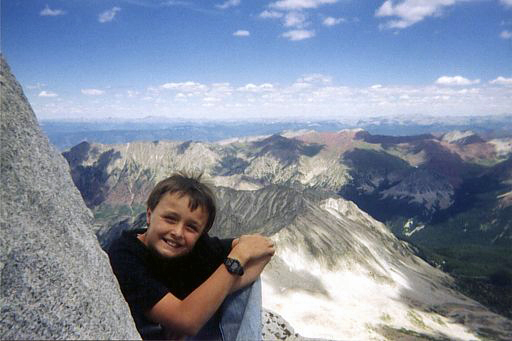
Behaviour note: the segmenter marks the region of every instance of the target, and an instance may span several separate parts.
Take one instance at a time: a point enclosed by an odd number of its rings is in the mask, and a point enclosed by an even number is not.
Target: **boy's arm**
[[[233,286],[240,280],[239,276],[229,273],[223,263],[217,269],[208,279],[183,300],[180,300],[169,292],[150,309],[147,314],[148,318],[162,325],[166,328],[187,335],[195,335],[217,310],[220,306],[228,294],[233,291]],[[252,261],[267,257],[271,257],[275,251],[272,243],[266,238],[259,236],[244,236],[230,252],[229,257],[239,260],[242,266],[246,267]]]
[[[231,289],[230,293],[234,292],[254,282],[260,275],[265,267],[271,259],[273,254],[269,255],[266,255],[259,258],[250,260],[244,267],[244,274],[237,278],[234,284]],[[239,239],[234,239],[232,243],[232,247],[235,247],[238,243]]]

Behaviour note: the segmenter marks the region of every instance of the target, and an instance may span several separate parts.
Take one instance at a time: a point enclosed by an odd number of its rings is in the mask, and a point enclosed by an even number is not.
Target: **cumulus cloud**
[[[390,0],[386,0],[377,10],[375,14],[376,17],[398,17],[395,19],[391,20],[380,26],[382,28],[387,28],[404,29],[421,21],[428,17],[441,15],[444,8],[466,0],[403,0],[399,2]]]
[[[299,115],[305,118],[351,118],[355,120],[377,113],[384,115],[398,115],[406,113],[412,115],[437,115],[445,117],[458,114],[479,115],[493,113],[509,113],[512,106],[512,78],[500,76],[480,86],[474,85],[458,87],[438,84],[420,85],[394,85],[376,84],[359,87],[348,86],[338,83],[328,74],[304,74],[291,83],[267,83],[249,82],[235,86],[227,82],[210,83],[182,82],[167,83],[146,88],[137,96],[131,97],[125,96],[119,100],[109,101],[87,101],[79,103],[64,101],[54,103],[62,98],[34,101],[34,108],[40,117],[65,117],[70,114],[100,117],[106,113],[116,117],[140,117],[141,113],[151,112],[153,115],[175,117],[177,113],[188,118],[228,119],[269,118],[295,118]]]
[[[231,7],[235,7],[240,5],[240,0],[226,0],[225,2],[219,5],[216,5],[217,8],[222,9],[226,9]]]
[[[471,80],[458,75],[456,76],[443,76],[439,77],[436,81],[436,84],[442,85],[455,86],[460,86],[471,85],[480,83],[480,79]]]
[[[312,25],[311,21],[308,20],[308,11],[315,9],[323,5],[335,4],[339,0],[279,0],[270,3],[267,7],[267,9],[260,13],[259,17],[266,19],[281,19],[283,27],[289,30],[281,34],[281,36],[292,41],[297,41],[315,37],[315,30],[305,29]],[[329,26],[333,26],[342,22],[342,18],[327,17],[329,18],[324,19],[324,25]]]
[[[237,89],[238,91],[245,92],[250,92],[257,93],[273,91],[274,90],[274,86],[272,84],[268,83],[264,83],[260,85],[252,84],[254,83],[249,83],[244,86]]]
[[[488,82],[491,84],[500,85],[512,85],[512,78],[507,78],[500,76],[495,79]]]
[[[54,92],[50,91],[41,91],[38,96],[41,97],[58,97],[58,94]]]
[[[160,87],[161,89],[170,90],[174,90],[182,92],[190,92],[205,91],[207,88],[207,86],[202,84],[191,81],[186,81],[188,82],[180,82],[174,83],[174,82],[162,84]]]
[[[285,15],[281,12],[269,10],[265,10],[261,13],[260,13],[259,17],[266,19],[275,19],[280,18],[284,16]]]
[[[298,41],[311,38],[315,36],[315,32],[311,30],[291,30],[282,34],[282,37],[286,38],[292,41]]]
[[[120,10],[121,12],[121,8],[117,7],[113,7],[113,8],[104,12],[100,13],[98,17],[98,21],[101,23],[111,22],[115,17]]]
[[[331,76],[318,73],[314,73],[312,74],[307,74],[300,77],[296,82],[310,83],[323,84],[327,84],[332,82],[332,78]]]
[[[505,30],[500,33],[500,37],[503,39],[512,39],[512,32],[507,30]]]
[[[132,90],[127,90],[126,93],[128,97],[134,97],[139,95],[140,93],[138,91]]]
[[[323,25],[328,26],[334,26],[346,21],[344,18],[337,18],[331,17],[327,17],[322,21]]]
[[[317,8],[322,5],[329,4],[334,4],[339,0],[280,0],[270,4],[270,7],[282,10],[293,10],[310,9]]]
[[[40,11],[40,16],[58,16],[66,14],[67,13],[63,10],[59,9],[51,9],[47,4],[44,9]]]
[[[235,36],[240,37],[245,37],[250,36],[250,32],[246,30],[238,30],[232,34]]]
[[[283,23],[285,27],[291,27],[302,28],[306,26],[307,26],[306,21],[307,17],[306,16],[303,12],[297,12],[293,11],[288,13],[284,16]]]
[[[105,92],[105,91],[97,89],[91,88],[87,88],[89,89],[81,89],[81,93],[88,96],[99,96],[104,94]]]

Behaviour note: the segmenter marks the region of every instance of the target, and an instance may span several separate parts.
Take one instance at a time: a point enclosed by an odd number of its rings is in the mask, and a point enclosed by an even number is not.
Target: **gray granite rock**
[[[1,176],[0,193],[0,305],[0,339],[140,339],[130,314],[109,264],[108,257],[101,249],[92,230],[92,215],[85,205],[69,174],[68,164],[42,133],[35,116],[22,90],[4,60],[0,55],[1,70],[0,165]]]

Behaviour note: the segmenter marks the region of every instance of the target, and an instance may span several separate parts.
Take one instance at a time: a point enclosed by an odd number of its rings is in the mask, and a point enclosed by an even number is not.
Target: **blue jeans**
[[[213,340],[232,341],[261,340],[261,309],[262,305],[261,292],[261,280],[258,278],[254,283],[228,296],[217,313],[206,323],[196,336],[188,338],[186,340]]]

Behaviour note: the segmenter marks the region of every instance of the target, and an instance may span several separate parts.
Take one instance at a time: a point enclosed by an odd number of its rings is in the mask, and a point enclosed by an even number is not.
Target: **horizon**
[[[311,120],[368,119],[374,117],[444,117],[508,115],[512,112],[512,0],[458,0],[446,1],[380,0],[376,2],[347,0],[286,0],[257,2],[244,0],[192,1],[179,0],[29,1],[14,0],[1,2],[2,53],[22,86],[39,120],[141,120],[148,117],[181,120],[236,121],[269,120]]]

